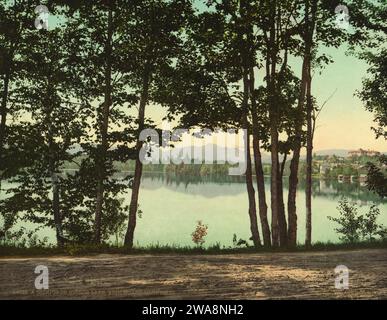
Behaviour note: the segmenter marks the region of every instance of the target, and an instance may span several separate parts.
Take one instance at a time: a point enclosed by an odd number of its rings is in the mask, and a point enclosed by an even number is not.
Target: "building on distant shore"
[[[329,170],[332,167],[327,163],[321,163],[320,166],[320,173],[321,175],[325,175]]]
[[[360,148],[360,149],[347,152],[349,157],[362,156],[371,156],[369,157],[376,156],[380,156],[381,153],[377,151],[371,150],[365,150]]]

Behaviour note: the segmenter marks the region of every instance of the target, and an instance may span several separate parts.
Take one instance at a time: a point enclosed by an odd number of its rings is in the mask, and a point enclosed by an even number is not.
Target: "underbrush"
[[[49,256],[58,255],[81,256],[101,254],[180,254],[184,255],[195,254],[241,254],[268,253],[291,252],[304,252],[323,251],[346,250],[381,248],[387,248],[387,241],[368,241],[352,243],[328,243],[317,242],[307,249],[303,244],[292,248],[287,247],[283,248],[267,248],[263,247],[259,248],[249,247],[227,247],[216,244],[211,246],[205,247],[198,246],[194,247],[190,246],[168,245],[164,245],[156,244],[143,247],[137,245],[131,249],[124,246],[118,246],[107,244],[96,245],[94,244],[68,244],[62,247],[50,245],[39,245],[27,246],[23,244],[12,243],[0,244],[0,256]]]

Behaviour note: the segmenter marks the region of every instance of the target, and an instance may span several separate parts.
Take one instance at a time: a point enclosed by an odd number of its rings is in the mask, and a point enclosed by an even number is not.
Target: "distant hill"
[[[328,149],[324,150],[321,150],[313,152],[317,155],[324,156],[328,155],[329,156],[334,155],[342,157],[347,157],[350,150],[342,149]],[[380,152],[383,154],[387,154],[387,152]]]
[[[329,156],[334,155],[342,157],[347,157],[350,150],[342,149],[328,149],[324,150],[321,150],[313,152],[317,155],[322,156]]]
[[[173,149],[175,153],[187,154],[191,153],[191,157],[195,158],[195,155],[204,154],[205,146],[177,146]],[[319,156],[330,156],[335,155],[341,157],[347,157],[350,150],[348,149],[327,149],[323,150],[319,150],[312,152]],[[207,155],[207,160],[213,160],[224,161],[227,153],[227,149],[212,144],[206,147],[213,147],[213,155]],[[262,162],[266,164],[271,164],[271,156],[269,152],[263,151],[261,149]],[[83,150],[80,145],[75,145],[69,150],[72,154]],[[232,148],[228,151],[235,154],[239,154],[236,148]],[[305,159],[305,152],[300,157],[301,161]],[[280,155],[280,161],[282,161],[282,155]],[[383,154],[387,154],[387,152],[380,152]],[[291,159],[291,154],[287,159]]]

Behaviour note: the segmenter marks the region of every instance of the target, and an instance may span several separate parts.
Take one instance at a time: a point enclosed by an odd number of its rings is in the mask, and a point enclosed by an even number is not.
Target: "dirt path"
[[[88,257],[11,258],[0,258],[0,299],[13,299],[40,298],[55,299],[59,298],[72,299],[201,299],[274,299],[292,298],[301,299],[340,299],[387,298],[387,250],[368,250],[303,253],[249,254],[231,255],[103,255]],[[350,269],[349,290],[335,290],[335,277],[334,268],[338,265],[345,265]],[[35,290],[34,283],[36,275],[33,271],[37,265],[46,265],[49,270],[49,290]]]

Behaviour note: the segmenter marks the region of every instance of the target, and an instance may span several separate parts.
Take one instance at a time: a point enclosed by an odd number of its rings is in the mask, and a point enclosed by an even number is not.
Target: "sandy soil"
[[[298,253],[215,255],[102,255],[87,257],[0,258],[0,299],[146,299],[321,299],[366,299],[370,298],[387,299],[387,250],[370,250]],[[34,285],[35,277],[34,270],[37,265],[46,265],[49,269],[49,290],[36,290]],[[338,265],[346,265],[350,270],[348,291],[335,289],[335,277],[334,268]]]

